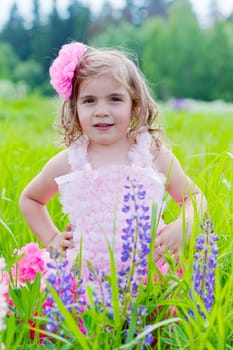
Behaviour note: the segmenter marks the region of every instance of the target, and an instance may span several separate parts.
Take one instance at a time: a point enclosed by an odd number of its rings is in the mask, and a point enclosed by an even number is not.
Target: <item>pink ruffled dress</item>
[[[72,263],[80,252],[80,243],[82,247],[82,276],[85,285],[88,281],[90,276],[90,272],[86,261],[90,261],[93,266],[106,274],[109,274],[110,268],[110,261],[108,243],[113,250],[117,269],[119,271],[133,262],[122,260],[122,253],[124,245],[124,230],[127,226],[127,221],[135,210],[135,203],[130,205],[126,201],[128,188],[132,181],[136,184],[143,185],[143,199],[140,204],[150,209],[146,212],[150,215],[152,204],[155,203],[157,208],[157,213],[161,213],[163,207],[163,203],[165,188],[165,176],[155,171],[152,167],[153,157],[150,150],[151,142],[151,136],[147,133],[139,134],[134,145],[132,145],[128,155],[130,165],[112,165],[105,168],[93,169],[88,160],[88,138],[82,135],[68,150],[69,162],[73,172],[55,179],[59,187],[60,197],[64,213],[68,215],[70,224],[72,224],[75,247],[67,250],[67,258]],[[157,232],[159,232],[164,224],[160,214],[158,217]]]

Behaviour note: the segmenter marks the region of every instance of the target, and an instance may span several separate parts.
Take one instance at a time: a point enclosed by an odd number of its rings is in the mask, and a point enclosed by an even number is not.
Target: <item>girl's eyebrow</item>
[[[93,98],[95,96],[93,95],[88,94],[86,95],[82,95],[78,96],[78,100],[79,99]]]
[[[85,95],[84,93],[82,96],[81,94],[78,98],[80,99],[93,98],[97,97],[95,96],[97,95],[87,94]],[[123,96],[121,97],[125,96],[125,94],[120,92],[114,92],[108,95],[107,96],[107,97],[118,96]]]
[[[108,96],[117,96],[115,95],[120,96],[125,96],[125,94],[120,92],[115,92],[113,93],[112,93]]]

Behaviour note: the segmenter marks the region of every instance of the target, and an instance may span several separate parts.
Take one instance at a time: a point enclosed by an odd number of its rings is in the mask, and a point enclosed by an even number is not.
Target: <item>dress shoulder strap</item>
[[[68,150],[68,161],[73,171],[75,171],[84,168],[87,163],[87,151],[88,143],[89,143],[88,139],[85,135],[81,135],[73,144],[72,143]]]

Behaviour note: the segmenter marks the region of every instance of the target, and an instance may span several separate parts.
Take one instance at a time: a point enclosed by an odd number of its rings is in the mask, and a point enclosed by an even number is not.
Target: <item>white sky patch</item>
[[[208,19],[210,2],[212,0],[191,0],[194,9],[197,13],[199,17],[201,22],[204,22]],[[15,0],[1,0],[0,19],[0,27],[1,29],[9,18],[10,10]],[[20,14],[30,22],[30,19],[32,11],[33,0],[16,0]],[[224,15],[229,15],[233,10],[233,0],[218,0],[218,5],[220,12]],[[46,16],[51,10],[52,6],[52,0],[40,0],[42,15]],[[91,5],[91,9],[94,11],[98,11],[103,3],[104,0],[83,0],[82,3],[87,5]],[[71,0],[57,0],[58,9],[61,14],[65,13],[65,11]],[[116,1],[112,0],[113,5],[119,8],[123,7],[125,0],[118,0],[116,6]]]

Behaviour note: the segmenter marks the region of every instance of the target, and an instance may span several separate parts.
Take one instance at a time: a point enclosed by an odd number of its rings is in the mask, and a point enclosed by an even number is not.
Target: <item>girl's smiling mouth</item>
[[[101,131],[106,131],[113,127],[115,124],[113,123],[97,123],[93,125],[95,128]]]

